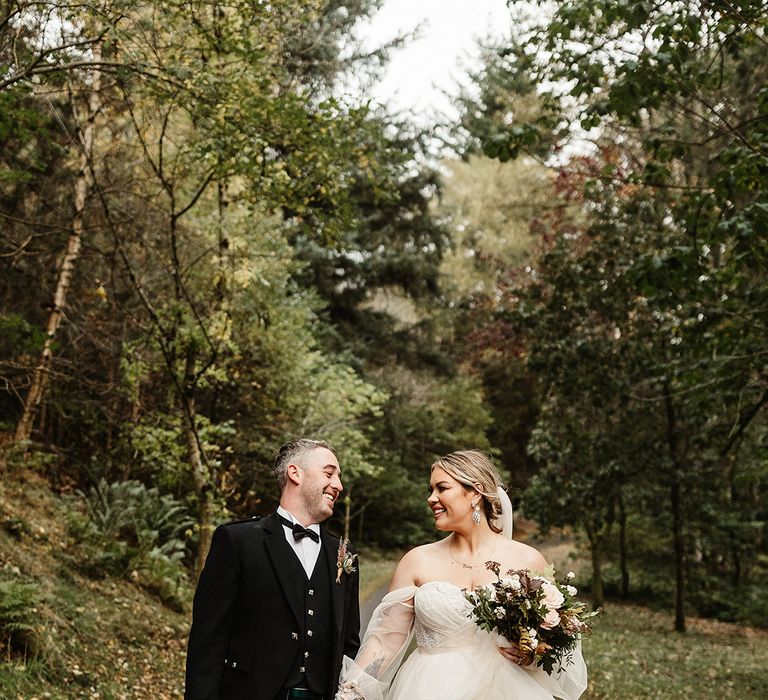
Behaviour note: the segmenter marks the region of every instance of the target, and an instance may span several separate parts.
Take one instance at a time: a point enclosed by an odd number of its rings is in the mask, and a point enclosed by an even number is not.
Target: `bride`
[[[499,474],[488,456],[477,450],[453,452],[432,464],[428,501],[438,530],[452,533],[442,540],[411,549],[398,564],[387,594],[374,612],[355,660],[345,657],[336,700],[476,700],[553,700],[576,700],[587,687],[586,668],[578,645],[570,662],[550,675],[535,666],[523,666],[518,647],[498,647],[489,633],[482,631],[468,615],[471,608],[463,592],[494,581],[496,576],[484,566],[489,559],[501,563],[501,571],[524,569],[541,572],[548,564],[536,549],[512,539],[512,507],[501,486]],[[399,666],[414,634],[416,639],[416,650]]]

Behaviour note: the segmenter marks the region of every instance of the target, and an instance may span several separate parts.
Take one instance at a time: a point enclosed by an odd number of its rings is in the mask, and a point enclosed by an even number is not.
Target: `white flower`
[[[488,584],[482,587],[487,595],[490,601],[497,602],[498,600],[496,587],[492,584]]]
[[[566,575],[565,579],[569,581],[572,580],[574,577],[575,579],[575,574],[573,571],[569,571]]]
[[[528,628],[527,631],[530,638],[533,639],[537,638],[537,630],[534,628]]]
[[[506,611],[504,607],[500,606],[496,608],[495,613],[495,617],[498,619],[504,619],[506,616]]]
[[[562,593],[555,585],[547,582],[542,584],[542,590],[544,593],[543,603],[549,611],[555,611],[564,603],[565,599]]]
[[[566,585],[565,587],[567,591],[570,596],[574,596],[577,594],[577,590],[574,586],[570,585]]]
[[[510,590],[518,591],[521,589],[521,585],[520,578],[518,574],[513,574],[512,576],[501,579],[501,583],[502,583],[504,587]]]

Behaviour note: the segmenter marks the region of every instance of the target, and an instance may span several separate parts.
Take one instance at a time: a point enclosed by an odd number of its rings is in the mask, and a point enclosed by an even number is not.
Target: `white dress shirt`
[[[283,524],[284,534],[288,543],[296,554],[306,573],[308,578],[312,575],[321,547],[320,541],[316,542],[311,537],[304,537],[296,542],[293,536],[293,532],[291,528]],[[292,523],[298,523],[303,526],[295,517],[281,506],[279,506],[277,512]],[[315,523],[307,526],[307,529],[314,531],[320,536],[320,525]]]

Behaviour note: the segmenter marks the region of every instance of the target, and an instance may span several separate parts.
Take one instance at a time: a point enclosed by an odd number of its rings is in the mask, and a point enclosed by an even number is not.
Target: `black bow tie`
[[[311,529],[304,527],[298,523],[293,523],[283,516],[279,516],[282,523],[286,526],[292,529],[294,540],[299,541],[305,537],[308,537],[316,542],[319,542],[319,536],[317,532]]]

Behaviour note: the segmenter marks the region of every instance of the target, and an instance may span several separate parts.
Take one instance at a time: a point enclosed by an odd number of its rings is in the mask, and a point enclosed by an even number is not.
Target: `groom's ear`
[[[288,480],[297,485],[301,484],[303,477],[303,472],[301,468],[297,465],[293,464],[289,464],[286,471],[287,476]]]

